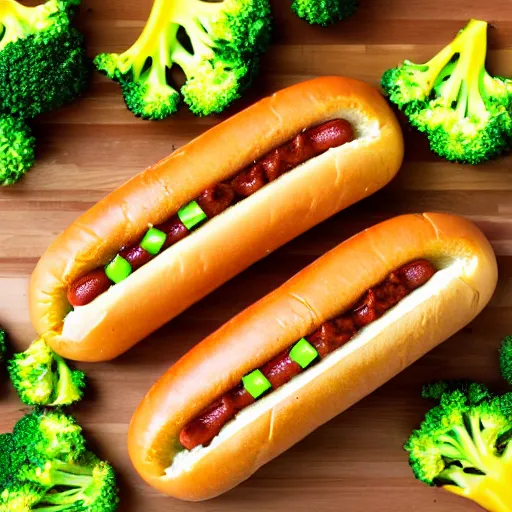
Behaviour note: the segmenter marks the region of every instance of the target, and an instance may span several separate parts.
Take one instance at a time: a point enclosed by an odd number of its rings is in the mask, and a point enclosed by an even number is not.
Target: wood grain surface
[[[118,468],[123,512],[184,512],[305,511],[455,512],[480,510],[476,505],[414,481],[401,446],[428,407],[419,397],[421,384],[436,377],[464,377],[478,379],[499,387],[496,352],[501,338],[512,331],[512,156],[473,168],[447,163],[430,154],[423,138],[406,128],[407,159],[397,178],[386,189],[308,232],[243,273],[117,360],[107,364],[79,365],[91,378],[87,399],[73,410],[95,449]],[[346,413],[328,423],[231,492],[210,502],[189,505],[160,495],[144,484],[130,465],[125,443],[128,424],[135,407],[155,380],[187,350],[227,320],[342,240],[366,227],[397,214],[432,210],[463,214],[477,223],[491,240],[499,259],[500,275],[498,289],[489,307],[468,327]],[[78,103],[39,120],[35,128],[39,146],[38,163],[21,184],[0,191],[0,322],[10,331],[16,349],[23,349],[35,336],[28,317],[27,292],[28,278],[39,256],[56,235],[86,209],[124,181],[243,106],[278,88],[318,75],[335,74],[351,76],[377,83],[382,72],[407,57],[421,62],[436,53],[472,16],[491,21],[489,68],[491,73],[512,76],[512,4],[511,0],[364,0],[356,17],[327,29],[310,27],[294,17],[289,10],[290,0],[274,0],[275,22],[274,43],[263,62],[261,76],[248,96],[223,116],[198,119],[185,110],[165,122],[149,123],[137,119],[126,110],[117,85],[96,74],[90,92]],[[88,38],[90,56],[102,51],[123,51],[137,38],[151,6],[151,0],[85,0],[78,21]],[[25,411],[7,381],[0,386],[0,432],[7,431]]]

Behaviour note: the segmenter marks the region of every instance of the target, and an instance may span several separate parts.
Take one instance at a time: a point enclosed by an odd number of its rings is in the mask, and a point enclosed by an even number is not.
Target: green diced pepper
[[[317,350],[304,338],[302,338],[294,345],[289,354],[291,359],[298,364],[303,368],[305,368],[308,366],[317,358],[318,354]]]
[[[166,240],[167,236],[164,232],[152,227],[147,232],[141,242],[140,247],[145,250],[150,254],[154,256],[159,253],[163,246]]]
[[[263,374],[259,369],[257,369],[242,378],[243,385],[246,390],[250,393],[252,397],[256,399],[262,395],[266,391],[272,387],[271,383],[269,381]]]
[[[105,268],[105,272],[107,276],[110,280],[116,284],[122,281],[128,277],[132,272],[132,268],[129,262],[118,254]]]
[[[207,219],[207,216],[196,201],[192,201],[181,209],[179,210],[177,215],[186,228],[190,230],[191,229],[204,220]]]

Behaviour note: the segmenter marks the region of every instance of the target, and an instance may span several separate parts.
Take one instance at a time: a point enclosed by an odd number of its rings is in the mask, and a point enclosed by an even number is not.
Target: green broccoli
[[[73,417],[58,411],[53,412],[37,409],[33,412],[26,415],[17,422],[13,430],[13,441],[19,451],[23,453],[23,463],[37,463],[42,460],[59,460],[66,463],[78,461],[86,453],[85,440],[82,434],[82,429]]]
[[[512,436],[512,393],[494,397],[484,385],[463,383],[458,386],[454,383],[439,383],[424,389],[424,396],[437,398],[440,403],[426,414],[425,418],[419,429],[414,431],[404,447],[409,453],[409,461],[416,478],[431,486],[440,486],[453,493],[471,499],[486,509],[493,512],[506,512],[512,510],[512,496],[509,491],[509,481],[512,476],[512,443],[508,443]]]
[[[249,85],[256,73],[260,55],[265,51],[269,43],[271,22],[269,0],[223,0],[219,2],[209,2],[202,0],[155,0],[151,14],[143,31],[134,45],[122,54],[99,54],[94,61],[98,69],[120,84],[127,107],[137,116],[150,120],[164,119],[177,111],[182,98],[194,114],[202,116],[221,112],[242,94]],[[180,94],[170,78],[170,70],[175,65],[181,68],[187,78]]]
[[[472,19],[452,42],[425,64],[415,64],[407,60],[398,67],[385,72],[382,78],[382,87],[392,102],[404,111],[412,125],[427,135],[432,151],[449,160],[462,163],[477,164],[497,156],[508,148],[512,139],[512,80],[489,76],[485,68],[487,37],[487,22]]]
[[[16,423],[12,433],[0,434],[0,489],[11,483],[20,480],[20,471],[28,465],[35,468],[43,466],[49,460],[56,460],[66,463],[79,461],[86,453],[85,440],[81,433],[81,428],[72,417],[59,412],[48,412],[41,410],[37,410],[25,416]]]
[[[20,482],[7,487],[0,492],[0,512],[29,512],[32,510],[38,510],[33,508],[39,501],[44,494],[44,490],[40,487],[33,483],[25,482]]]
[[[51,350],[43,339],[39,338],[31,344],[25,352],[15,354],[8,364],[8,369],[12,383],[17,391],[22,402],[28,405],[58,406],[69,405],[82,399],[85,386],[85,375],[80,370],[71,370],[63,359]]]
[[[0,435],[0,446],[10,455],[0,454],[0,486],[4,488],[0,493],[0,511],[24,511],[35,510],[50,512],[112,512],[117,509],[118,501],[114,470],[108,463],[100,460],[92,453],[86,450],[80,427],[72,417],[59,412],[48,412],[38,410],[18,421],[11,434]]]
[[[12,433],[0,434],[0,490],[6,487],[8,483],[10,483],[15,475],[17,468],[14,467],[15,461],[13,460],[15,452],[13,436]]]
[[[344,19],[354,14],[358,6],[358,0],[293,0],[292,7],[293,12],[299,17],[309,23],[325,26],[329,25]]]
[[[35,139],[31,135],[31,130],[24,120],[5,114],[0,114],[0,185],[4,186],[13,184],[19,180],[33,165],[35,161]]]
[[[49,0],[45,3],[36,7],[27,7],[13,0],[3,0],[0,4],[0,111],[13,114],[23,118],[32,118],[39,114],[53,110],[76,99],[88,84],[89,72],[89,65],[85,52],[83,35],[71,25],[70,16],[80,0]]]
[[[114,469],[106,462],[101,461],[89,453],[87,458],[79,463],[65,463],[58,461],[47,461],[43,467],[31,468],[22,473],[20,482],[27,481],[47,490],[37,503],[35,510],[43,510],[49,512],[65,511],[74,512],[88,511],[108,512],[115,511],[118,505],[118,501]]]
[[[506,382],[512,385],[512,336],[506,336],[502,342],[499,357],[500,371],[502,376]]]
[[[470,381],[458,380],[456,381],[440,381],[425,385],[422,390],[422,396],[424,399],[440,401],[444,395],[452,392],[453,391],[461,391],[468,399],[470,403],[475,404],[479,403],[484,400],[492,398],[492,396],[488,388],[486,386]]]

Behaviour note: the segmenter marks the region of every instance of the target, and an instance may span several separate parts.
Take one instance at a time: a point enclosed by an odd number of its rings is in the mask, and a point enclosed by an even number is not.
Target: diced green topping
[[[140,247],[152,255],[158,254],[162,248],[166,240],[167,236],[164,232],[152,227],[148,231],[141,242]]]
[[[107,276],[110,280],[116,284],[122,281],[128,277],[132,272],[132,268],[129,262],[125,259],[119,255],[115,255],[117,256],[105,267],[105,272]]]
[[[304,338],[302,338],[294,345],[289,354],[291,359],[298,364],[303,368],[305,368],[308,366],[317,358],[318,354],[317,350]]]
[[[204,220],[207,219],[207,216],[201,208],[196,201],[192,201],[181,209],[179,210],[177,215],[186,228],[190,230],[191,229]]]
[[[256,399],[262,395],[266,391],[272,387],[270,381],[265,377],[261,371],[257,369],[242,378],[242,380],[244,387],[249,393],[252,397]]]

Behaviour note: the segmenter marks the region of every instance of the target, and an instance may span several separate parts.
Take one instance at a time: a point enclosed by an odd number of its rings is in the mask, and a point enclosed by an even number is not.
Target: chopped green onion
[[[162,248],[166,240],[167,236],[164,232],[152,227],[147,232],[141,242],[140,247],[152,255],[158,254]]]
[[[132,268],[129,262],[118,254],[105,268],[105,272],[107,276],[110,280],[116,284],[122,281],[128,277],[132,272]]]
[[[257,369],[242,378],[243,385],[246,390],[256,399],[262,395],[266,391],[272,387],[271,383],[269,381],[263,374],[259,369]]]
[[[291,359],[298,364],[303,368],[305,368],[315,360],[318,355],[317,350],[304,338],[302,338],[294,345],[289,354]]]
[[[207,219],[207,216],[201,208],[196,201],[192,201],[181,209],[179,210],[177,215],[186,228],[190,230],[191,229],[204,220]]]

